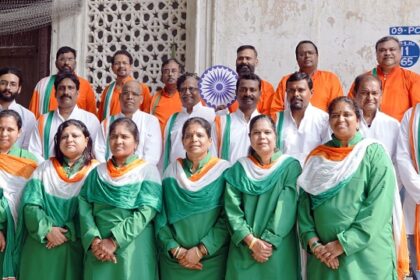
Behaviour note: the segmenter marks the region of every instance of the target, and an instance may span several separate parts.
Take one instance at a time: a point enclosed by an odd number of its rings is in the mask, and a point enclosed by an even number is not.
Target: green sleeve
[[[142,206],[134,211],[133,214],[122,221],[113,228],[111,230],[112,234],[114,237],[117,243],[120,248],[124,248],[130,244],[145,228],[152,220],[155,216],[157,211],[153,208],[149,206]]]
[[[87,201],[83,196],[79,195],[78,199],[79,205],[80,230],[81,234],[81,240],[85,251],[88,251],[91,245],[94,238],[97,237],[101,237],[100,233],[98,229],[94,220],[92,208],[92,204]]]
[[[179,246],[181,245],[174,239],[170,226],[166,225],[162,227],[161,227],[158,232],[157,237],[161,245],[161,246],[168,255],[170,250]]]
[[[44,210],[40,206],[28,204],[24,206],[23,212],[25,225],[27,229],[30,236],[36,240],[41,243],[46,243],[46,235],[50,232],[53,225],[51,218],[47,216]]]
[[[282,180],[283,188],[278,198],[276,207],[271,217],[268,222],[266,229],[262,232],[261,238],[266,241],[279,248],[284,237],[288,235],[295,226],[296,222],[297,200],[296,181],[301,172],[300,162],[295,161],[289,165],[287,172],[283,173],[284,180]]]
[[[201,242],[206,248],[208,252],[208,255],[211,255],[215,253],[228,241],[229,235],[226,224],[226,217],[224,211],[220,211],[220,213],[219,217],[217,221],[207,234],[201,241]]]
[[[338,234],[338,239],[346,255],[351,255],[367,247],[370,243],[391,219],[396,180],[391,160],[382,147],[378,145],[372,145],[367,148],[365,157],[369,160],[367,174],[368,178],[365,184],[365,189],[366,197],[355,219],[348,229]]]
[[[242,202],[242,193],[234,187],[227,183],[225,192],[225,196],[224,200],[227,219],[229,223],[230,229],[232,233],[231,239],[235,245],[238,245],[247,235],[252,233],[252,229],[247,223],[245,219],[244,212],[241,206]]]
[[[8,207],[7,201],[4,196],[0,200],[0,231],[4,230],[7,224],[7,214],[6,207]]]
[[[76,240],[78,236],[76,227],[76,223],[74,220],[74,219],[65,223],[64,227],[68,230],[67,231],[65,234],[66,238],[69,240],[73,242],[76,241]]]
[[[308,241],[312,238],[317,236],[313,215],[311,207],[310,195],[302,190],[300,190],[299,200],[298,205],[298,221],[299,235],[301,243],[302,248],[305,248],[308,253],[310,253],[308,246]]]

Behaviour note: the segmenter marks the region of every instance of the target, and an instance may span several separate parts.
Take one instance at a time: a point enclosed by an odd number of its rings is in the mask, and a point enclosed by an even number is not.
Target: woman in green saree
[[[297,196],[296,181],[301,171],[299,161],[278,151],[276,147],[276,134],[274,122],[267,116],[260,115],[253,118],[250,123],[249,135],[251,144],[248,157],[240,158],[226,173],[225,210],[230,225],[231,239],[227,264],[226,279],[300,279],[299,254],[299,249],[296,232]]]
[[[136,124],[129,118],[121,118],[114,121],[110,126],[109,141],[112,157],[105,163],[100,164],[87,178],[79,196],[79,207],[81,226],[82,243],[86,254],[85,263],[84,279],[116,280],[147,279],[158,279],[157,257],[155,242],[155,236],[152,221],[157,213],[161,210],[161,182],[159,173],[155,165],[150,164],[139,158],[135,153],[140,138]]]
[[[229,236],[227,229],[223,207],[223,195],[225,187],[224,172],[230,165],[227,161],[212,157],[208,151],[211,144],[211,126],[205,119],[198,117],[192,117],[185,122],[182,129],[182,141],[186,154],[186,158],[180,158],[168,166],[163,177],[163,205],[164,210],[158,217],[158,240],[160,247],[160,275],[162,280],[193,279],[210,279],[218,280],[224,278]]]

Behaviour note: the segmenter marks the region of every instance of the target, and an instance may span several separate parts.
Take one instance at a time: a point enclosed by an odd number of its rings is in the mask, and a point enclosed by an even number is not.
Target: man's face
[[[378,45],[376,51],[376,55],[378,64],[382,67],[386,67],[386,68],[398,66],[400,62],[401,58],[401,49],[399,45],[396,41],[392,40],[388,40]]]
[[[237,99],[239,106],[239,107],[243,112],[243,110],[256,107],[258,102],[259,102],[260,96],[260,90],[258,81],[254,80],[249,80],[241,79],[237,89],[236,95],[237,93]]]
[[[288,82],[286,86],[287,100],[292,111],[305,110],[307,107],[310,101],[311,95],[312,97],[312,92],[309,88],[308,84],[306,80],[300,80],[298,81]]]
[[[140,104],[142,104],[143,100],[143,96],[142,94],[140,85],[136,82],[135,81],[131,81],[124,84],[122,91],[120,95],[120,100],[121,110],[124,114],[136,112],[139,108]]]
[[[358,89],[355,95],[355,100],[358,105],[363,111],[365,113],[372,112],[376,112],[380,106],[382,95],[381,87],[378,81],[370,79],[364,79],[360,84]]]
[[[299,46],[299,47],[297,51],[297,57],[296,57],[298,65],[301,70],[311,68],[317,68],[318,60],[318,55],[315,48],[312,44],[308,43],[304,43]]]
[[[180,94],[181,101],[184,108],[190,109],[198,103],[200,102],[200,97],[199,93],[198,80],[193,77],[188,77],[181,85],[179,90]]]
[[[69,78],[65,78],[58,84],[56,92],[56,98],[58,103],[58,107],[61,109],[71,108],[75,106],[77,102],[78,92],[76,88],[76,84],[70,79]]]
[[[236,70],[239,76],[241,76],[247,74],[253,73],[255,72],[255,68],[258,63],[258,58],[257,60],[256,53],[251,49],[245,49],[237,53],[236,64]]]
[[[129,57],[123,54],[120,54],[115,56],[114,62],[112,65],[112,71],[116,74],[118,78],[124,78],[130,75],[131,73],[132,67],[130,63]]]
[[[18,76],[17,76],[13,74],[10,73],[0,76],[0,100],[5,102],[9,102],[13,101],[20,92],[21,90],[20,82]]]
[[[65,71],[74,72],[74,71],[76,67],[76,60],[74,55],[72,52],[68,52],[66,53],[60,54],[55,63],[58,70],[61,72]]]
[[[161,81],[164,83],[166,87],[176,86],[177,80],[178,79],[180,74],[180,70],[179,66],[176,62],[172,61],[169,62],[169,63],[164,66],[163,66],[161,75]]]

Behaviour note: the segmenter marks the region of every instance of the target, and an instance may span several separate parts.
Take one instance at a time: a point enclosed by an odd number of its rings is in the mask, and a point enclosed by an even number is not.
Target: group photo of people
[[[133,77],[133,49],[116,50],[109,63],[115,79],[97,97],[90,82],[76,73],[77,50],[69,46],[61,46],[55,55],[56,72],[40,80],[34,89],[28,108],[15,101],[25,85],[22,70],[11,66],[0,68],[0,274],[3,279],[101,279],[220,280],[224,279],[385,280],[420,279],[420,75],[400,66],[402,54],[399,38],[386,36],[374,42],[377,64],[356,77],[349,91],[345,93],[337,73],[318,69],[318,47],[311,39],[297,42],[295,54],[298,71],[280,77],[277,86],[258,76],[258,51],[252,44],[237,47],[235,102],[214,108],[205,102],[200,84],[202,78],[173,57],[162,61],[160,77],[163,87],[155,92]]]

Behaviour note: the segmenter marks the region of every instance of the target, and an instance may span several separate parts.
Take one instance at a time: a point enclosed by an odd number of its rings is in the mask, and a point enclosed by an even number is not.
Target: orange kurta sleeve
[[[102,92],[100,96],[100,101],[97,115],[100,121],[104,120],[103,119],[103,116],[105,100],[106,94],[110,85],[107,85],[103,91]]]
[[[286,82],[290,75],[285,75],[280,81],[274,94],[271,107],[270,114],[273,114],[280,111],[284,111],[285,110],[286,86]]]
[[[39,97],[39,93],[35,88],[33,92],[29,106],[29,110],[34,114],[36,119],[37,119],[43,114],[40,114],[39,109],[38,111],[40,99]]]
[[[328,111],[328,106],[335,97],[343,96],[343,91],[340,80],[338,78],[334,73],[320,70],[315,72],[312,78],[313,82],[313,94],[311,100],[311,104],[316,107],[326,112]]]
[[[158,118],[162,134],[163,136],[164,131],[167,121],[172,114],[182,111],[182,105],[180,97],[178,91],[171,96],[168,95],[165,90],[161,90],[156,92],[151,99],[150,106],[150,113]],[[155,107],[155,102],[159,97],[159,101]]]
[[[81,77],[79,77],[80,84],[78,101],[77,102],[78,107],[82,109],[92,113],[96,115],[97,113],[96,102],[96,98],[93,90],[89,82],[85,79]]]
[[[142,83],[141,86],[142,86],[143,98],[143,102],[140,107],[140,110],[144,112],[149,113],[150,111],[151,101],[152,97],[151,96],[149,87],[146,84]]]

